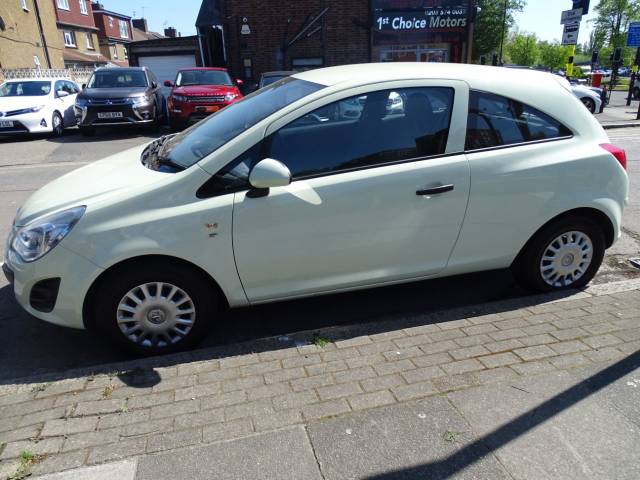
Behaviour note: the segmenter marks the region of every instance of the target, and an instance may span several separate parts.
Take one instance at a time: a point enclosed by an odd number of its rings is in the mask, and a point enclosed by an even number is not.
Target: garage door
[[[169,94],[171,89],[163,86],[165,80],[175,81],[178,69],[196,67],[195,57],[192,53],[187,55],[148,56],[142,56],[137,59],[140,66],[146,66],[155,74],[159,81],[166,98]]]

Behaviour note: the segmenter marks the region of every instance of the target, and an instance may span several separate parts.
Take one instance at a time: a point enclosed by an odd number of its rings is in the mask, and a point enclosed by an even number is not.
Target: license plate
[[[14,122],[12,121],[0,121],[0,128],[10,128],[14,127]]]
[[[96,115],[101,119],[118,118],[124,117],[122,112],[100,112]]]
[[[221,108],[218,106],[197,106],[196,109],[196,111],[201,112],[213,113],[219,110]]]

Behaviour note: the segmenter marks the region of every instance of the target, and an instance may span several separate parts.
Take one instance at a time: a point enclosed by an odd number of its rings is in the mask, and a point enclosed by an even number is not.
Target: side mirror
[[[291,174],[289,169],[282,163],[274,159],[266,158],[257,163],[250,172],[249,178],[249,182],[254,188],[261,189],[266,189],[275,187],[288,186],[291,182]]]
[[[173,83],[169,80],[165,80],[164,82],[164,86],[167,87],[173,87]]]
[[[69,92],[62,90],[60,90],[56,92],[56,96],[59,98],[60,98],[64,97],[69,96]]]
[[[86,88],[86,84],[83,83],[81,87],[83,90]]]
[[[158,87],[158,86],[157,82],[153,81],[151,83],[152,88],[154,89]]]
[[[244,85],[244,81],[241,79],[236,79],[236,81],[237,85],[241,86]]]

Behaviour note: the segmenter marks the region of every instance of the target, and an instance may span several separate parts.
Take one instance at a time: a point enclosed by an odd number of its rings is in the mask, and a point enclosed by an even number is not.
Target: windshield
[[[51,81],[25,81],[23,82],[9,82],[0,86],[0,97],[34,96],[44,96],[49,94],[51,90]]]
[[[207,70],[189,70],[185,71],[180,71],[177,76],[175,84],[177,87],[193,85],[219,85],[232,86],[233,84],[227,72],[223,71]]]
[[[325,87],[326,86],[289,77],[254,93],[230,105],[184,131],[167,140],[159,151],[160,161],[188,168],[246,130],[288,105]]]
[[[88,84],[88,88],[120,88],[143,87],[147,87],[147,82],[146,77],[143,71],[122,70],[114,68],[112,70],[96,71],[91,78]]]

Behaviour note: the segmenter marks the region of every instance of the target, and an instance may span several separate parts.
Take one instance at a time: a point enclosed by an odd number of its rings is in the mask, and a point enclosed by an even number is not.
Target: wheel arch
[[[91,312],[91,307],[94,301],[99,286],[104,282],[112,275],[123,269],[134,268],[143,268],[151,263],[160,264],[170,264],[191,270],[197,275],[201,277],[203,281],[207,283],[220,295],[221,307],[225,309],[229,307],[228,299],[219,284],[210,274],[200,267],[191,262],[180,258],[167,255],[145,255],[128,258],[117,263],[104,270],[93,282],[89,288],[83,302],[82,311],[82,316],[84,327],[90,330],[94,328]]]
[[[557,215],[549,220],[537,229],[530,237],[520,250],[511,265],[516,265],[528,247],[540,232],[550,224],[563,218],[578,217],[588,218],[598,224],[602,230],[605,238],[605,248],[609,248],[614,243],[615,237],[615,232],[613,223],[607,214],[595,208],[586,207],[569,210]]]

